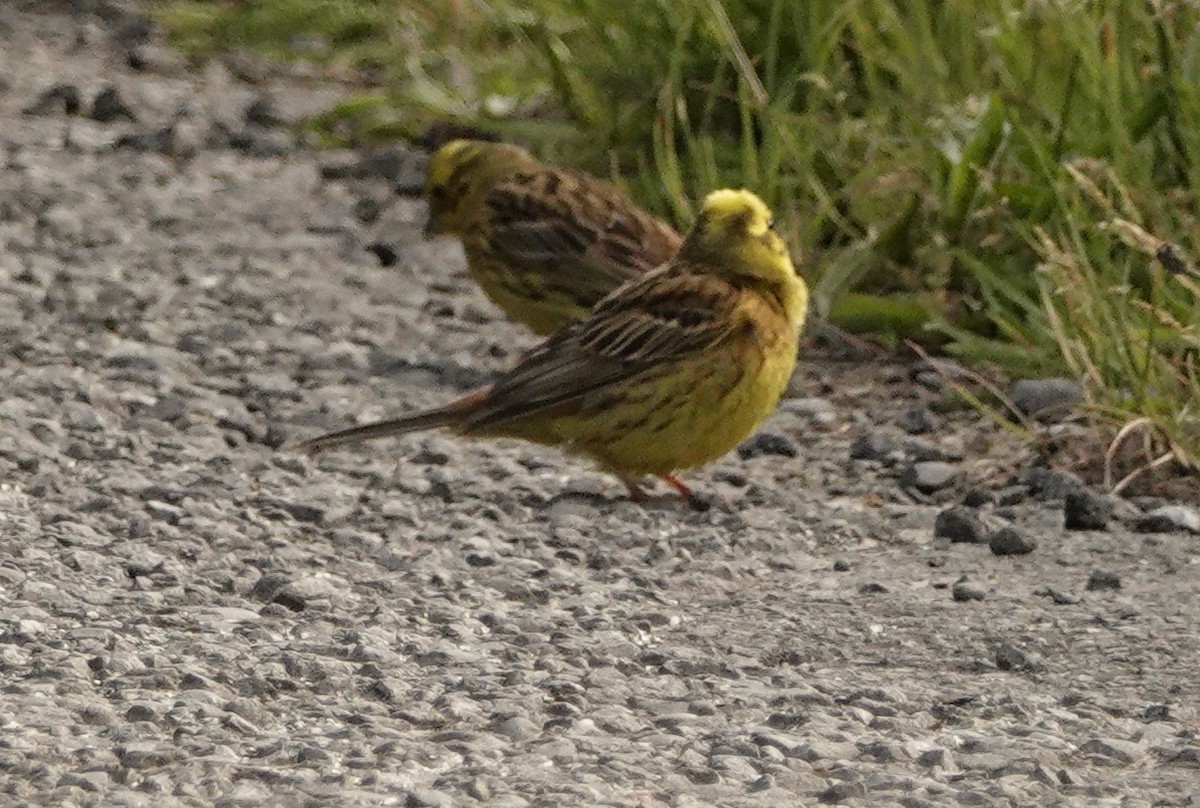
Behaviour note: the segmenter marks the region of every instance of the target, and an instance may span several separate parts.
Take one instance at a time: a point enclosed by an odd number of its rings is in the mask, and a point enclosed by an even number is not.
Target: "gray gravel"
[[[287,438],[445,399],[511,362],[532,340],[500,319],[466,279],[457,247],[418,240],[419,203],[391,196],[417,158],[400,152],[388,174],[329,170],[358,156],[308,150],[280,123],[317,109],[343,91],[308,76],[213,63],[188,67],[121,5],[19,3],[0,4],[0,335],[0,803],[54,806],[488,805],[761,806],[831,803],[855,806],[1187,806],[1200,800],[1198,538],[1158,511],[1161,533],[1063,529],[1063,497],[1080,488],[1076,478],[1036,471],[1011,482],[1022,449],[969,413],[913,422],[939,392],[899,364],[841,364],[810,350],[788,400],[756,441],[689,479],[715,501],[707,513],[687,511],[667,495],[640,508],[610,478],[541,448],[502,442],[472,444],[431,433],[311,461],[277,450]],[[1015,526],[1038,546],[1028,555],[996,557],[985,546],[934,535],[935,518],[969,485],[985,519]],[[905,480],[917,463],[952,467],[952,489]]]

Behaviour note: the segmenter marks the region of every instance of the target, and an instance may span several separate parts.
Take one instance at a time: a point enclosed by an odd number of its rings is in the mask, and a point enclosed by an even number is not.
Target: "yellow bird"
[[[494,303],[512,318],[542,336],[584,316],[619,285],[671,259],[679,247],[680,236],[669,226],[638,207],[615,187],[582,173],[543,165],[525,150],[509,144],[456,139],[440,147],[431,158],[427,170],[426,191],[430,212],[426,234],[450,233],[461,239],[471,276]]]
[[[571,323],[525,355],[515,367],[490,384],[444,406],[314,438],[298,447],[310,451],[440,426],[466,436],[516,437],[586,456],[621,479],[637,501],[646,497],[639,480],[646,475],[658,476],[696,505],[689,488],[674,476],[676,471],[698,467],[717,459],[741,442],[774,410],[794,370],[800,331],[807,311],[807,287],[794,268],[785,244],[773,228],[770,210],[756,195],[744,190],[718,190],[709,195],[674,260],[626,284],[600,302],[586,318]]]

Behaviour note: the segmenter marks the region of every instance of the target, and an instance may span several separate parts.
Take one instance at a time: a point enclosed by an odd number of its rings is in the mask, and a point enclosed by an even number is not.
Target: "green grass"
[[[1196,281],[1163,273],[1151,255],[1163,239],[1197,255],[1196,196],[1200,181],[1200,6],[1196,0],[978,0],[972,3],[916,0],[462,0],[430,10],[418,1],[252,0],[246,4],[164,3],[162,17],[181,43],[201,54],[232,46],[324,62],[360,78],[365,89],[320,123],[340,137],[395,137],[438,117],[493,126],[551,160],[570,161],[625,182],[639,200],[686,227],[696,199],[717,185],[746,185],[768,198],[804,261],[819,311],[847,327],[943,345],[944,350],[1025,373],[1069,373],[1084,381],[1097,414],[1120,424],[1137,419],[1180,459],[1194,463],[1200,452]]]

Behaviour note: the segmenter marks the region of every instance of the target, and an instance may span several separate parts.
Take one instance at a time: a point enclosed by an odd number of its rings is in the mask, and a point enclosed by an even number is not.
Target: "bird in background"
[[[707,196],[696,220],[673,260],[619,287],[583,318],[570,323],[523,356],[516,366],[491,383],[441,407],[324,435],[298,445],[299,450],[314,451],[432,428],[444,428],[468,437],[516,437],[587,457],[622,480],[635,500],[644,500],[643,477],[660,477],[697,508],[701,503],[674,473],[713,462],[741,442],[774,410],[792,375],[807,304],[807,287],[794,268],[784,242],[774,230],[770,210],[757,196],[746,190],[718,190]]]
[[[452,234],[462,241],[470,275],[488,297],[511,318],[543,337],[582,317],[618,286],[668,261],[676,252],[682,238],[671,227],[640,208],[616,187],[580,172],[544,165],[523,149],[510,144],[460,139],[443,144],[428,162],[425,189],[430,211],[425,235]]]

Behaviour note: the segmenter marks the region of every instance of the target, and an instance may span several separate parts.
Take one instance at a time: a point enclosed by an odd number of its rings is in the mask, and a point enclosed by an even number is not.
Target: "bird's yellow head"
[[[775,230],[771,211],[757,195],[745,190],[722,189],[712,192],[705,198],[698,216],[681,249],[681,253],[704,262],[719,274],[747,276],[771,283],[792,281],[797,277],[786,246]]]
[[[807,305],[807,287],[796,271],[785,243],[775,230],[771,211],[757,195],[745,190],[722,189],[712,192],[705,198],[698,216],[680,249],[679,256],[714,274],[761,288],[779,301],[790,320],[798,324],[803,321]]]
[[[426,195],[429,207],[429,215],[425,230],[426,235],[458,232],[461,215],[461,204],[469,194],[473,172],[471,167],[484,159],[487,143],[468,140],[454,140],[445,144],[432,155],[427,166],[426,181]]]
[[[459,139],[450,141],[438,149],[430,158],[426,174],[426,194],[429,206],[429,218],[425,229],[426,235],[445,233],[461,235],[476,195],[487,190],[502,177],[520,169],[532,161],[532,157],[520,147],[495,142]]]

